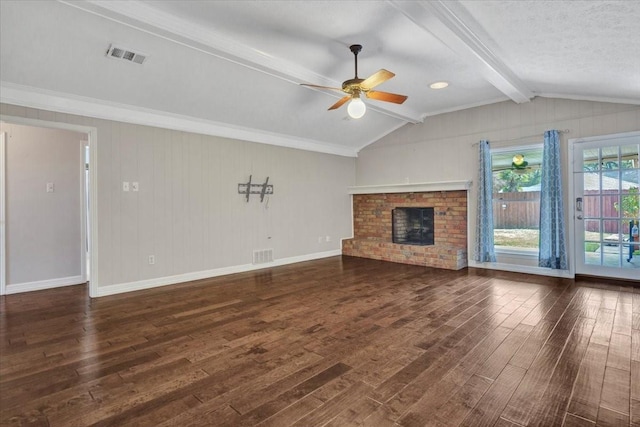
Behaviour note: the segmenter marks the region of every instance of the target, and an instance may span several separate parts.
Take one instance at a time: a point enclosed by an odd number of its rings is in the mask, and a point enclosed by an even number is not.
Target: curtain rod
[[[512,139],[498,140],[494,140],[496,141],[489,140],[490,143],[494,143],[496,144],[508,142],[519,141],[524,139],[542,136],[544,136],[544,132],[543,134],[536,134],[523,136],[516,138]],[[565,129],[563,130],[558,130],[559,133],[570,133],[570,129]],[[476,142],[471,145],[473,146],[477,146],[480,142]]]

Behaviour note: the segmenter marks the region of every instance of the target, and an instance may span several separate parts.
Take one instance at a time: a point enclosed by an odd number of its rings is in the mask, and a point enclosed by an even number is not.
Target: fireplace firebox
[[[392,210],[392,218],[393,234],[392,232],[393,243],[424,246],[429,245],[434,245],[434,208],[430,207],[398,207]]]

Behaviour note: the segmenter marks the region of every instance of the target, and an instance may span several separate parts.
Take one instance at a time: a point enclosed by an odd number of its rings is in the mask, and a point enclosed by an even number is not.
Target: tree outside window
[[[636,219],[640,217],[640,197],[638,187],[631,187],[626,195],[622,195],[620,203],[614,203],[615,209],[620,212],[622,218],[627,218]]]
[[[515,250],[526,250],[539,249],[539,221],[542,145],[537,144],[531,146],[492,150],[493,186],[494,236],[494,242],[496,246]],[[525,167],[517,168],[513,161],[515,155],[522,155],[527,163]]]

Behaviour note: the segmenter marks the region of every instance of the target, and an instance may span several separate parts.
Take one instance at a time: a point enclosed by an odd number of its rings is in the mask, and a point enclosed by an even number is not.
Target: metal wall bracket
[[[251,174],[248,183],[238,183],[238,193],[246,195],[246,201],[249,202],[250,194],[260,194],[260,202],[263,202],[265,195],[273,194],[274,190],[272,184],[268,184],[269,178],[268,176],[263,184],[252,184],[252,176]]]

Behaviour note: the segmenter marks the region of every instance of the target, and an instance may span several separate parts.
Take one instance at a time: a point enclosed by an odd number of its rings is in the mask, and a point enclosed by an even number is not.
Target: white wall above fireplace
[[[358,186],[348,187],[349,194],[368,194],[391,193],[406,193],[421,192],[444,191],[450,191],[467,190],[472,186],[472,181],[441,181],[440,182],[412,183],[380,185]]]

